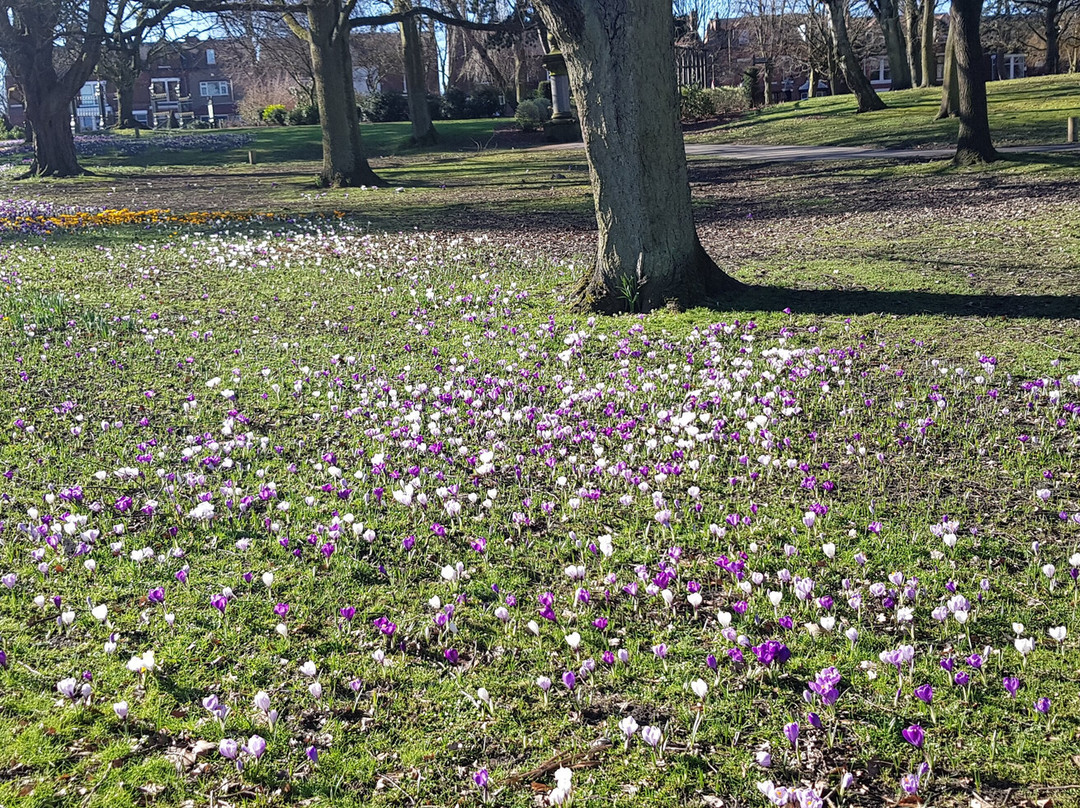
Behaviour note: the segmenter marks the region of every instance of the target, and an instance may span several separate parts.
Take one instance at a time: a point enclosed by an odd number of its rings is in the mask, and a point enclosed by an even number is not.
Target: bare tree
[[[539,10],[566,59],[571,82],[578,104],[593,188],[598,234],[598,251],[593,270],[576,291],[577,305],[607,312],[653,310],[671,302],[688,307],[731,297],[741,286],[721,271],[700,246],[693,220],[675,83],[671,7],[651,0],[538,0]]]
[[[847,17],[848,8],[846,0],[826,0],[830,15],[833,42],[836,52],[836,60],[841,66],[845,81],[856,98],[857,104],[857,112],[862,113],[887,108],[884,103],[877,94],[863,70],[860,61],[857,57],[848,34]]]
[[[983,54],[980,36],[980,28],[983,0],[952,0],[951,13],[955,30],[955,52],[958,99],[958,115],[960,122],[956,154],[953,159],[958,165],[994,161],[998,156],[992,144],[988,116],[986,89],[986,77],[983,65]]]
[[[66,177],[84,173],[78,161],[69,121],[71,101],[91,75],[97,63],[106,34],[107,0],[89,0],[73,3],[62,0],[1,0],[0,5],[0,55],[23,93],[27,119],[34,132],[35,155],[28,174]]]

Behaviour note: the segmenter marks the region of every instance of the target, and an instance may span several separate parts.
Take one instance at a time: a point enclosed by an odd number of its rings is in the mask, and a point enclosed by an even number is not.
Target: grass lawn
[[[947,147],[956,144],[957,119],[935,121],[941,98],[940,87],[881,93],[888,109],[856,115],[853,97],[849,95],[778,104],[745,115],[733,121],[686,135],[690,142],[841,146],[846,145],[868,145],[885,148]],[[1080,117],[1080,76],[1076,74],[993,82],[987,84],[989,121],[995,144],[1000,146],[1061,143],[1065,141],[1068,117]]]
[[[4,205],[0,257],[0,805],[538,805],[763,806],[793,799],[837,805],[1078,805],[1080,718],[1077,659],[1080,558],[1080,223],[1072,158],[1052,155],[957,171],[943,162],[752,165],[695,159],[689,170],[702,242],[719,265],[751,287],[726,307],[603,319],[568,312],[561,297],[596,249],[587,171],[579,152],[390,155],[373,161],[390,188],[316,191],[299,150],[300,128],[256,133],[264,163],[213,168],[187,155],[143,169],[93,157],[95,175],[70,182],[1,182]]]

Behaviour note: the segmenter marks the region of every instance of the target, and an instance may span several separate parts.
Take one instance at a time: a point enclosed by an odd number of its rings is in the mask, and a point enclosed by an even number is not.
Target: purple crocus
[[[913,724],[902,731],[903,738],[917,748],[921,748],[925,738],[924,730],[917,724]]]
[[[783,729],[784,735],[792,746],[795,747],[799,738],[800,732],[800,725],[796,722],[792,722],[785,725]]]
[[[1044,697],[1037,699],[1034,703],[1034,710],[1041,715],[1046,715],[1049,713],[1051,705],[1050,699]]]
[[[914,694],[916,698],[928,705],[932,704],[933,696],[933,687],[928,683],[915,688]]]
[[[1020,680],[1016,677],[1008,676],[1010,677],[1004,677],[1003,682],[1003,686],[1008,693],[1011,699],[1015,699],[1017,696],[1017,692],[1020,686]]]
[[[571,671],[565,671],[561,678],[564,685],[568,690],[572,691],[576,684],[576,675]]]

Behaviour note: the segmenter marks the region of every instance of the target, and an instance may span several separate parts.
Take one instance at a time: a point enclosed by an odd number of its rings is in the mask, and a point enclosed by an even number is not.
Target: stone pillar
[[[565,60],[554,41],[551,40],[552,50],[542,58],[542,63],[548,72],[552,93],[552,119],[543,126],[548,139],[560,142],[569,142],[580,138],[580,129],[571,111],[570,83]]]

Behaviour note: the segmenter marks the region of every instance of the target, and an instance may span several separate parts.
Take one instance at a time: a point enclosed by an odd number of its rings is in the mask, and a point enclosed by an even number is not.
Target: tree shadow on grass
[[[1080,295],[1005,295],[949,294],[909,291],[834,290],[798,289],[774,286],[748,286],[743,293],[729,303],[716,306],[718,310],[736,309],[741,310],[784,311],[836,316],[852,316],[878,314],[913,316],[924,315],[963,317],[998,317],[1024,319],[1080,319]]]

